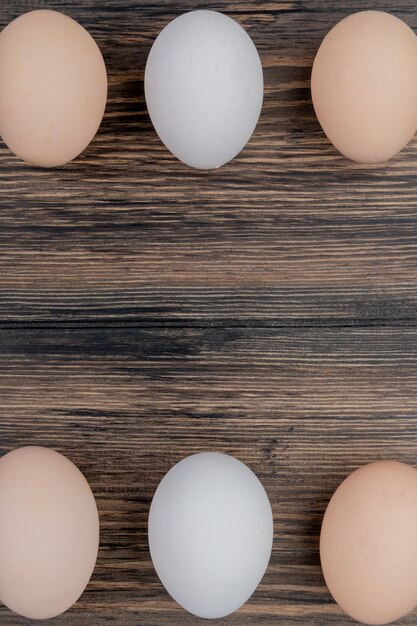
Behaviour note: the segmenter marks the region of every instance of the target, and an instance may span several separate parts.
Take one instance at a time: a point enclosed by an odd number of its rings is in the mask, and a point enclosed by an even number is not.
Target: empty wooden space
[[[155,0],[151,2],[58,0],[46,4],[75,18],[91,32],[103,51],[109,74],[109,105],[99,134],[84,154],[63,169],[40,170],[21,163],[0,145],[0,454],[26,444],[48,445],[67,455],[86,475],[96,496],[101,517],[101,548],[93,579],[78,604],[50,625],[178,626],[204,623],[181,610],[165,593],[151,565],[145,532],[151,497],[164,473],[185,455],[210,448],[235,455],[255,470],[270,496],[275,520],[275,540],[270,568],[256,593],[238,613],[217,623],[224,625],[340,626],[354,623],[341,613],[327,591],[320,571],[318,540],[322,515],[335,488],[350,471],[366,462],[386,457],[416,464],[417,414],[417,145],[416,139],[394,161],[377,167],[355,166],[336,153],[321,131],[311,106],[309,82],[312,60],[324,34],[343,16],[365,7],[393,11],[417,31],[417,8],[411,0],[356,1],[206,2]],[[257,130],[246,149],[231,163],[212,173],[193,171],[175,160],[160,143],[147,116],[143,93],[143,68],[152,42],[167,21],[187,10],[204,7],[223,11],[244,25],[258,47],[265,70],[265,104]],[[42,0],[0,0],[0,27],[25,10],[46,7]],[[0,623],[9,626],[28,623],[0,606]],[[415,624],[415,614],[397,624]]]

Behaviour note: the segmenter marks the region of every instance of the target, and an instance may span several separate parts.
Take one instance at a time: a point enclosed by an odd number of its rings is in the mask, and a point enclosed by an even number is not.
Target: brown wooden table
[[[109,72],[109,104],[100,133],[85,153],[70,165],[53,171],[34,169],[18,161],[2,144],[0,154],[0,453],[28,444],[51,446],[70,457],[85,474],[97,498],[101,520],[101,548],[90,586],[74,608],[49,624],[67,626],[167,626],[204,624],[177,607],[160,585],[150,560],[147,542],[147,515],[152,495],[164,473],[185,455],[204,450],[218,450],[237,456],[258,474],[270,496],[275,518],[275,541],[270,567],[255,596],[238,612],[218,625],[340,625],[354,623],[340,613],[327,591],[319,568],[318,539],[322,516],[330,496],[341,480],[358,465],[384,457],[417,464],[417,140],[389,164],[373,167],[353,165],[336,153],[322,133],[310,103],[309,80],[312,60],[324,34],[338,20],[353,11],[368,8],[392,10],[417,31],[417,11],[415,1],[303,0],[214,2],[208,7],[226,12],[248,30],[259,49],[265,71],[265,103],[260,123],[249,145],[239,157],[218,171],[203,173],[187,168],[170,156],[153,131],[143,98],[143,70],[150,45],[162,27],[179,13],[208,6],[205,1],[59,0],[53,2],[0,0],[1,28],[23,11],[47,6],[67,13],[87,27],[102,48]],[[7,626],[29,623],[1,607],[0,624]],[[397,624],[416,624],[415,614]]]

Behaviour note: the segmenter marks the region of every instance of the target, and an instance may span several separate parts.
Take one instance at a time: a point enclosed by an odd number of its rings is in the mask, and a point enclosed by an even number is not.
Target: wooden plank
[[[45,172],[17,161],[3,145],[0,150],[0,319],[16,314],[28,318],[47,315],[36,305],[41,299],[53,317],[81,292],[77,314],[81,320],[89,317],[91,306],[98,317],[120,316],[120,306],[113,294],[119,294],[127,310],[141,315],[143,293],[150,307],[169,308],[171,290],[200,290],[203,299],[222,298],[228,290],[241,290],[239,305],[245,317],[263,318],[265,307],[262,290],[257,302],[254,289],[272,290],[279,297],[284,290],[317,292],[316,307],[324,307],[318,313],[325,317],[328,304],[320,293],[344,290],[355,300],[352,306],[367,310],[366,295],[369,288],[377,288],[383,300],[398,299],[397,288],[413,290],[417,279],[417,231],[416,198],[417,141],[413,141],[400,156],[385,165],[369,167],[350,164],[331,147],[318,126],[310,100],[309,81],[312,60],[325,32],[342,16],[361,7],[354,1],[215,2],[211,7],[232,15],[246,28],[258,46],[265,70],[265,104],[259,125],[247,149],[228,166],[208,173],[193,171],[172,158],[159,141],[151,125],[143,97],[144,64],[151,45],[159,30],[174,16],[197,6],[189,0],[142,2],[111,0],[104,3],[58,0],[52,5],[82,22],[98,40],[108,65],[110,87],[107,113],[98,136],[81,158],[63,168]],[[1,0],[0,26],[24,10],[46,6],[42,0],[27,0],[23,7],[12,0]],[[413,0],[398,0],[394,12],[417,29],[417,15]],[[26,306],[9,310],[9,301],[26,292]],[[366,7],[392,10],[392,2],[370,0]],[[199,296],[190,308],[199,307]]]
[[[102,528],[100,553],[94,577],[81,602],[56,622],[68,626],[113,624],[158,626],[203,623],[177,608],[165,593],[152,568],[147,547],[146,520],[153,492],[165,472],[183,456],[211,448],[235,455],[257,472],[270,496],[275,518],[275,541],[271,565],[257,593],[241,611],[219,624],[341,625],[348,623],[332,601],[321,578],[318,550],[318,537],[322,516],[333,490],[350,471],[366,462],[382,458],[397,459],[414,464],[417,431],[417,329],[394,327],[390,328],[232,329],[12,329],[0,331],[0,454],[20,445],[35,444],[52,446],[70,457],[88,477],[97,498]],[[0,622],[11,626],[25,623],[2,608]],[[398,623],[414,624],[415,615]]]
[[[139,325],[143,327],[167,327],[171,326],[220,327],[253,326],[279,327],[314,326],[376,326],[415,325],[417,309],[417,285],[398,284],[390,287],[308,287],[304,288],[286,287],[276,288],[260,287],[242,288],[198,287],[178,288],[147,288],[129,289],[122,286],[116,289],[104,289],[98,286],[92,291],[77,288],[66,291],[17,289],[0,294],[0,327],[71,325],[110,326]]]

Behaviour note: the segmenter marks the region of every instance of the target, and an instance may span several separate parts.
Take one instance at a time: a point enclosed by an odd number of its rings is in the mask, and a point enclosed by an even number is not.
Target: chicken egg
[[[25,617],[32,619],[44,619],[57,616],[72,606],[83,592],[92,574],[97,557],[99,538],[99,520],[95,500],[87,481],[74,464],[61,454],[43,447],[22,447],[11,452],[0,458],[0,599],[8,608]]]
[[[263,76],[261,62],[255,46],[248,34],[237,22],[221,13],[207,10],[198,10],[181,15],[168,24],[157,37],[148,56],[145,73],[145,96],[150,117],[157,133],[164,144],[178,159],[195,168],[208,169],[219,167],[235,157],[244,147],[254,131],[261,111],[263,98]]]
[[[320,540],[320,554],[323,573],[328,587],[336,602],[351,617],[366,624],[377,625],[387,624],[404,616],[417,606],[417,470],[407,464],[391,461],[379,461],[362,467],[353,473],[338,487],[327,508],[323,521]]]
[[[314,61],[311,80],[312,98],[317,117],[328,138],[341,153],[351,160],[363,163],[377,163],[386,161],[401,151],[412,138],[417,129],[417,36],[403,21],[388,13],[377,11],[364,11],[348,16],[337,24],[325,37]]]
[[[150,510],[148,527],[151,556],[158,576],[168,592],[181,606],[194,615],[205,618],[216,618],[223,617],[235,611],[249,599],[262,579],[270,559],[273,536],[273,521],[271,508],[266,492],[255,474],[245,465],[231,456],[212,452],[197,454],[184,459],[178,463],[165,475],[155,493]]]
[[[48,10],[36,10],[22,15],[9,24],[0,34],[0,134],[7,145],[17,156],[31,164],[44,167],[60,166],[72,160],[86,148],[97,132],[105,110],[107,94],[107,74],[103,58],[97,44],[85,29],[73,19],[59,12]]]

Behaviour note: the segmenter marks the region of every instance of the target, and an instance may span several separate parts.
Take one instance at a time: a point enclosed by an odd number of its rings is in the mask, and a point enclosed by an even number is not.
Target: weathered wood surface
[[[352,165],[329,145],[314,116],[309,93],[310,66],[322,37],[334,23],[354,10],[372,8],[393,11],[417,31],[417,8],[412,0],[371,0],[191,3],[156,0],[152,2],[59,0],[55,2],[0,0],[0,27],[25,10],[48,7],[64,11],[88,28],[102,49],[109,72],[109,103],[103,124],[91,147],[71,165],[50,172],[23,165],[0,144],[0,453],[25,444],[49,445],[68,455],[88,477],[100,507],[102,542],[96,570],[86,593],[73,609],[50,624],[66,626],[172,626],[204,624],[181,610],[167,597],[152,568],[146,541],[146,520],[152,494],[166,470],[185,455],[209,448],[237,455],[258,474],[272,499],[276,539],[271,564],[259,590],[241,611],[218,624],[332,626],[354,623],[342,615],[329,596],[321,576],[318,553],[318,535],[325,506],[336,485],[358,465],[380,458],[393,458],[416,464],[417,398],[417,139],[390,163],[376,167]],[[265,104],[258,128],[246,149],[231,163],[215,172],[194,172],[171,157],[153,132],[143,98],[143,69],[149,49],[158,32],[171,18],[195,7],[226,11],[246,28],[259,48],[265,71]],[[0,624],[7,626],[29,623],[0,607]],[[415,624],[415,615],[397,623]]]
[[[211,449],[233,454],[248,464],[259,476],[271,499],[275,522],[275,539],[271,565],[258,591],[239,613],[218,623],[225,624],[292,624],[324,625],[347,624],[327,592],[319,569],[318,536],[325,505],[337,485],[349,472],[365,462],[382,458],[400,459],[414,464],[417,432],[417,330],[394,327],[387,329],[146,329],[55,329],[5,330],[0,333],[0,409],[2,450],[28,444],[49,445],[68,455],[85,473],[97,498],[101,520],[101,549],[94,577],[78,605],[53,623],[67,626],[103,623],[161,625],[203,623],[177,608],[162,589],[150,563],[145,526],[150,502],[159,480],[174,463],[190,453]],[[3,610],[0,617],[8,626],[25,622]],[[415,616],[402,623],[416,623]]]
[[[415,289],[417,273],[417,217],[414,204],[417,193],[417,143],[416,139],[395,160],[382,166],[368,167],[350,164],[333,149],[318,126],[310,100],[309,81],[312,60],[324,34],[341,16],[362,8],[392,9],[392,3],[369,1],[221,2],[209,5],[234,17],[246,28],[259,48],[265,71],[265,102],[259,125],[249,145],[232,163],[216,171],[202,173],[183,166],[164,149],[151,125],[143,98],[143,72],[149,48],[161,28],[174,16],[192,8],[207,7],[207,3],[162,1],[140,2],[112,0],[101,3],[70,0],[53,2],[1,0],[0,26],[25,10],[46,6],[62,10],[80,21],[95,36],[104,54],[109,74],[109,105],[98,136],[82,156],[64,168],[48,171],[32,168],[18,161],[3,145],[0,151],[0,320],[8,317],[56,319],[57,309],[65,309],[68,299],[77,304],[77,316],[85,319],[93,305],[94,314],[118,319],[138,310],[155,288],[154,306],[169,308],[171,290],[186,290],[190,314],[200,301],[190,288],[199,289],[205,299],[219,292],[227,305],[234,306],[226,292],[240,290],[242,316],[248,303],[251,316],[275,318],[274,300],[268,309],[261,291],[257,304],[247,290],[263,287],[280,297],[284,288],[302,296],[304,289],[319,292],[316,308],[331,306],[320,290],[346,289],[349,299],[366,308],[369,287],[397,300],[405,290]],[[417,13],[413,0],[395,2],[395,12],[417,30]],[[281,306],[287,304],[286,318],[291,317],[292,299],[282,298]]]

